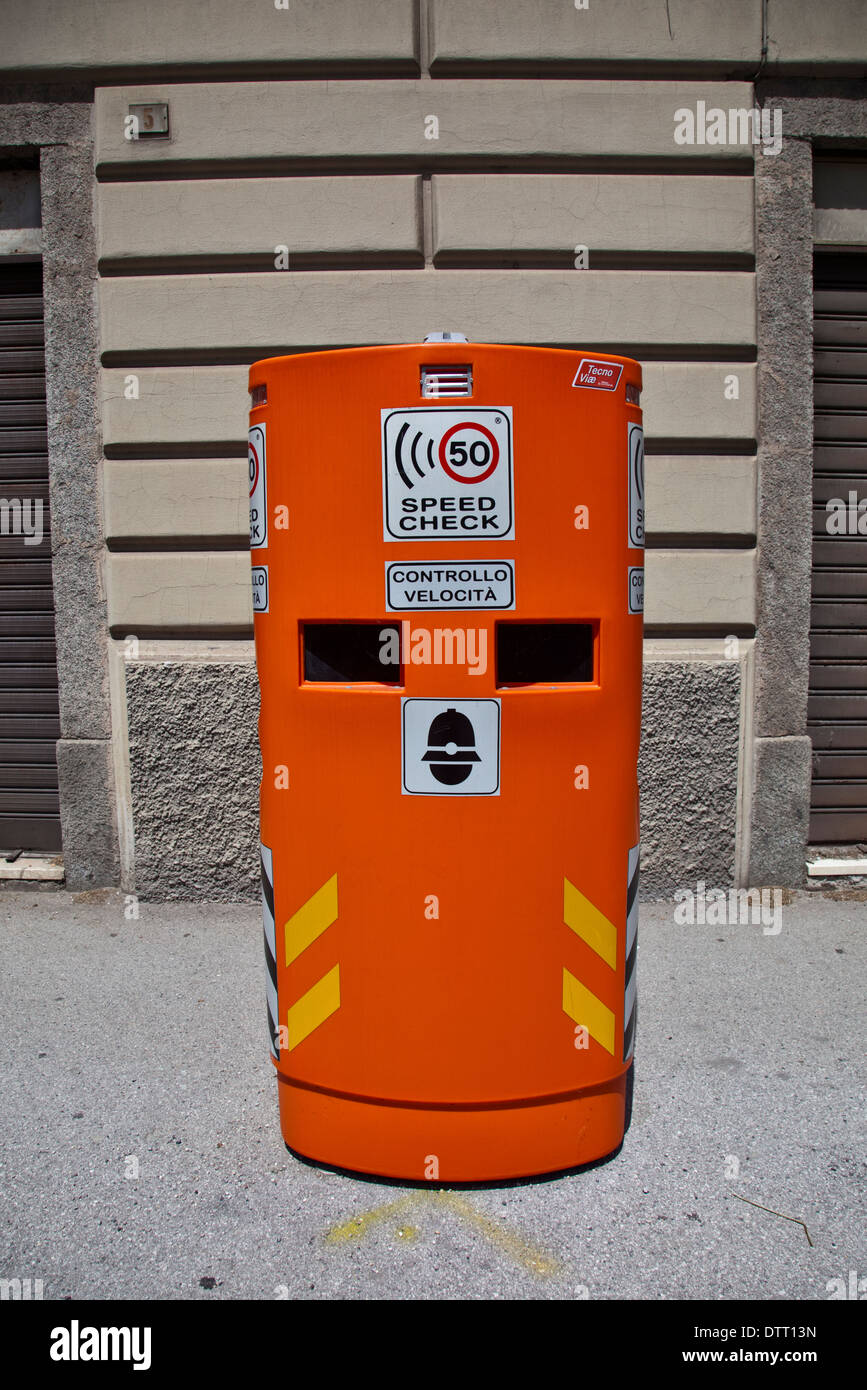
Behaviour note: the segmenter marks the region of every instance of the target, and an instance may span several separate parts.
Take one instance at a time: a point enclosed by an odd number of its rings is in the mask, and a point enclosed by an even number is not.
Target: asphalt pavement
[[[261,918],[255,905],[140,904],[136,920],[122,894],[2,891],[0,897],[3,1098],[0,1131],[0,1279],[42,1280],[43,1298],[181,1299],[698,1299],[825,1300],[867,1276],[864,1230],[864,1019],[865,901],[799,893],[782,905],[778,933],[757,926],[678,923],[671,904],[642,905],[639,932],[639,1021],[633,1118],[621,1150],[609,1161],[564,1175],[502,1186],[424,1190],[354,1176],[299,1161],[281,1143],[274,1076],[266,1043]]]

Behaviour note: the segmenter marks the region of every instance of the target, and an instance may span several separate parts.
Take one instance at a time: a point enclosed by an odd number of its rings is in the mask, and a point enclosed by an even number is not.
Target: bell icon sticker
[[[475,735],[473,726],[468,716],[450,707],[445,712],[435,715],[428,734],[428,750],[423,756],[422,761],[429,763],[432,774],[436,780],[447,786],[454,786],[466,781],[471,773],[473,764],[481,762],[479,755],[475,750]]]
[[[405,698],[402,702],[402,792],[411,795],[499,795],[500,722],[500,701],[487,699],[457,701]]]

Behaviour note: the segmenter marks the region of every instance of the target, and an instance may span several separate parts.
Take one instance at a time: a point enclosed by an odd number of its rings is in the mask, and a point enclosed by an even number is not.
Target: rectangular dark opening
[[[346,623],[305,623],[302,629],[303,677],[306,682],[401,684],[400,645],[400,630],[397,625],[378,622],[350,622]]]
[[[586,683],[594,681],[594,626],[590,623],[533,623],[503,622],[496,625],[496,669],[498,686],[505,686],[548,683]]]

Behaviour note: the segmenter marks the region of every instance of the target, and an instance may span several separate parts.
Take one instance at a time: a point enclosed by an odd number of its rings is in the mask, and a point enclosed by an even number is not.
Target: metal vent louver
[[[421,393],[423,397],[459,397],[472,395],[473,386],[471,365],[460,365],[450,364],[423,366],[421,370]]]

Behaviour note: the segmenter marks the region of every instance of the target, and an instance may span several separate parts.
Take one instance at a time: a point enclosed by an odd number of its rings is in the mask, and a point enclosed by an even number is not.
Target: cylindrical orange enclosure
[[[442,1182],[505,1178],[571,1167],[612,1152],[622,1140],[634,1032],[638,862],[637,788],[643,613],[644,486],[639,364],[597,353],[448,341],[276,357],[253,364],[250,440],[251,537],[257,659],[261,690],[261,832],[269,1033],[278,1075],[283,1138],[293,1150],[325,1163],[401,1178]]]

